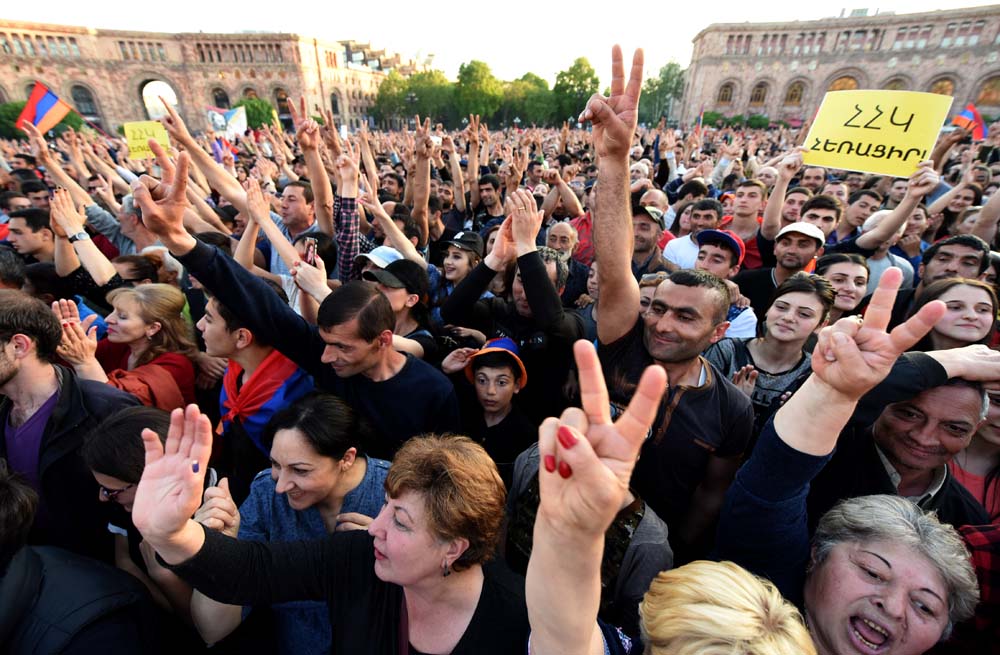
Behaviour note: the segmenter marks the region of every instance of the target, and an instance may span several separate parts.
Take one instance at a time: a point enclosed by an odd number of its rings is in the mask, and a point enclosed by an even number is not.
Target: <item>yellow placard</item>
[[[148,140],[153,139],[166,149],[170,148],[169,137],[164,126],[157,121],[126,122],[123,127],[130,153],[129,157],[135,160],[140,159],[153,158],[154,154],[148,146]]]
[[[804,144],[807,149],[803,159],[806,164],[909,178],[915,171],[918,163],[929,158],[953,101],[951,96],[921,92],[873,90],[827,91]]]

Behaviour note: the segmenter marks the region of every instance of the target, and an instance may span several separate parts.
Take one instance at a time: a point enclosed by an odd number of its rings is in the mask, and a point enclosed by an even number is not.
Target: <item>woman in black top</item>
[[[504,490],[495,467],[483,449],[464,437],[420,437],[409,440],[399,451],[386,479],[387,503],[366,531],[338,533],[318,542],[264,543],[237,541],[204,528],[189,519],[199,505],[201,483],[211,450],[211,426],[194,405],[173,413],[165,450],[152,432],[143,431],[147,462],[133,504],[133,521],[162,558],[197,589],[221,602],[249,604],[275,603],[298,599],[326,600],[334,633],[332,653],[524,653],[529,633],[522,581],[499,568],[485,565],[495,550],[504,508]]]

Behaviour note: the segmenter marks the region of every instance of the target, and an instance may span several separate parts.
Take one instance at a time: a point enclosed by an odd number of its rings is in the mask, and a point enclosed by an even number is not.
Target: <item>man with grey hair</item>
[[[88,224],[105,237],[118,249],[121,255],[128,255],[137,254],[145,248],[159,243],[158,238],[143,225],[139,209],[135,204],[132,195],[127,195],[122,199],[121,208],[116,217],[95,203],[85,206],[85,215]]]
[[[478,330],[490,338],[507,336],[516,342],[534,391],[518,397],[521,408],[532,421],[539,424],[545,417],[559,415],[570,403],[564,395],[563,387],[572,364],[572,344],[584,334],[582,319],[574,312],[565,310],[559,296],[567,285],[568,269],[562,255],[552,248],[535,246],[542,218],[529,191],[520,188],[511,197],[509,206],[512,212],[501,227],[492,251],[455,289],[440,310],[444,322]],[[504,270],[516,261],[516,271],[511,287],[512,301],[497,297],[481,298],[496,274]]]
[[[579,244],[579,238],[577,230],[567,222],[559,222],[549,228],[546,238],[546,246],[557,252],[568,267],[568,275],[565,287],[561,294],[561,299],[565,308],[574,308],[578,299],[586,292],[589,267],[572,258]]]
[[[925,353],[913,352],[901,357],[886,380],[864,397],[838,440],[838,448],[830,462],[813,482],[809,497],[810,516],[816,520],[839,500],[871,494],[896,494],[909,499],[927,511],[936,511],[940,520],[955,526],[989,523],[989,517],[984,508],[949,472],[948,462],[965,448],[986,417],[988,402],[982,383],[1000,380],[1000,356],[982,344]]]

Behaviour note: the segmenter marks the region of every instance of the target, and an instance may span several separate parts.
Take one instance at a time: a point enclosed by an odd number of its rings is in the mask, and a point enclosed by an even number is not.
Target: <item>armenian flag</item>
[[[31,122],[43,134],[54,127],[72,110],[71,106],[57,96],[43,84],[36,81],[35,85],[24,108],[20,114],[15,124],[19,129],[24,121]]]
[[[974,104],[970,103],[965,109],[953,118],[952,124],[969,131],[974,140],[984,140],[986,133],[986,126],[985,122],[977,110]]]

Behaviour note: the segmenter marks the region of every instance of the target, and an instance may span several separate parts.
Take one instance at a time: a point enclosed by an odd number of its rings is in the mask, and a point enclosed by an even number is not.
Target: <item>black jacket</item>
[[[45,512],[45,521],[37,521],[29,537],[29,543],[57,546],[85,555],[111,562],[113,558],[112,538],[107,530],[108,506],[98,499],[98,485],[79,454],[84,438],[100,421],[121,409],[141,404],[135,397],[107,384],[79,379],[73,370],[58,365],[54,367],[59,380],[59,399],[45,428],[40,447],[38,473],[41,489],[41,504]],[[6,426],[13,403],[5,396],[0,403],[0,426]],[[0,438],[0,457],[6,457],[6,441]]]
[[[7,570],[0,579],[0,650],[11,655],[44,653],[119,654],[146,652],[155,647],[153,609],[148,593],[141,583],[131,575],[112,567],[58,548],[42,547],[24,547],[15,554]]]
[[[813,481],[808,497],[809,519],[813,529],[823,515],[839,500],[874,494],[896,495],[897,491],[877,452],[871,430],[871,426],[887,405],[911,398],[926,390],[942,385],[948,379],[944,368],[928,355],[915,352],[905,354],[897,361],[888,377],[862,398],[851,420],[839,437],[836,450],[830,461]],[[963,525],[984,525],[990,522],[986,510],[949,472],[942,488],[920,506],[927,511],[936,511],[939,519],[958,528]]]

